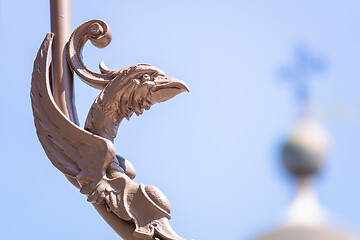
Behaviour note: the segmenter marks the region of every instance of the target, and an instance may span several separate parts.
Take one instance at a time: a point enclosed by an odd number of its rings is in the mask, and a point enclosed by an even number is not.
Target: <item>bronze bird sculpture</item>
[[[134,168],[129,161],[117,154],[113,141],[116,137],[118,126],[124,118],[129,119],[133,113],[140,115],[154,104],[166,101],[184,91],[189,91],[187,85],[182,81],[164,76],[164,72],[148,64],[135,64],[116,71],[107,69],[104,64],[100,64],[101,73],[92,72],[84,66],[80,56],[81,50],[87,40],[91,40],[95,46],[104,47],[110,42],[111,33],[109,28],[105,22],[98,20],[91,20],[83,24],[74,31],[68,43],[67,50],[67,58],[70,66],[79,76],[83,81],[92,86],[102,90],[94,102],[89,112],[83,129],[72,122],[60,111],[53,98],[49,68],[49,57],[54,34],[48,34],[41,46],[34,64],[32,79],[31,95],[35,125],[38,137],[47,155],[53,164],[57,168],[95,205],[104,206],[108,212],[113,214],[117,217],[134,225],[133,239],[183,239],[172,230],[168,221],[170,217],[170,205],[165,195],[154,186],[138,184],[133,181],[136,174]]]

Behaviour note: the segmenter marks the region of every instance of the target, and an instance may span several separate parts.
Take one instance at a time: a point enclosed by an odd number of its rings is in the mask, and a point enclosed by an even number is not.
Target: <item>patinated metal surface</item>
[[[52,46],[52,75],[53,79],[52,83],[53,91],[53,95],[56,103],[64,114],[72,121],[76,123],[78,122],[74,104],[73,81],[73,74],[67,63],[65,53],[65,46],[72,32],[71,19],[71,0],[50,0],[51,32],[55,35]]]
[[[133,182],[136,173],[135,169],[129,161],[117,154],[113,142],[119,125],[124,118],[129,119],[133,113],[140,115],[144,109],[148,110],[153,104],[163,102],[188,89],[187,85],[182,81],[168,77],[159,69],[150,65],[144,64],[131,65],[120,70],[109,70],[103,64],[100,69],[102,73],[96,73],[89,70],[85,67],[81,59],[80,54],[85,43],[89,40],[98,47],[105,47],[111,40],[110,30],[105,22],[98,20],[91,20],[83,24],[74,31],[67,45],[67,57],[71,67],[85,83],[102,90],[92,106],[87,117],[84,130],[73,123],[59,108],[56,104],[52,94],[49,67],[49,57],[54,35],[49,33],[41,46],[34,64],[31,93],[35,125],[39,139],[47,155],[53,164],[84,194],[88,196],[88,201],[94,204],[97,210],[119,235],[126,239],[183,239],[172,230],[169,223],[170,215],[170,205],[168,200],[162,192],[154,186],[147,186]]]

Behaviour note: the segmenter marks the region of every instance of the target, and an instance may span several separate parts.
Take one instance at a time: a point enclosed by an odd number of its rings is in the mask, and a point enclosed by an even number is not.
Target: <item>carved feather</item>
[[[82,186],[94,181],[101,179],[104,175],[107,168],[114,159],[116,153],[115,148],[112,142],[82,129],[70,121],[61,111],[56,105],[51,92],[49,78],[49,51],[51,48],[53,38],[53,34],[48,34],[45,39],[40,49],[34,64],[34,69],[32,79],[31,95],[35,124],[39,139],[47,154],[52,163],[62,172],[67,175],[77,179]]]

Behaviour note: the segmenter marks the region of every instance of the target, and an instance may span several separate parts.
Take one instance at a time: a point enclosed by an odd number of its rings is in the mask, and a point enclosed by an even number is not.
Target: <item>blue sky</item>
[[[360,83],[359,79],[360,35],[358,28],[360,20],[360,2],[355,0],[333,1],[199,1],[139,1],[101,1],[89,0],[72,2],[73,28],[88,20],[96,18],[105,20],[113,30],[113,41],[106,49],[97,49],[89,44],[84,49],[84,61],[89,68],[96,70],[100,59],[110,68],[115,70],[136,63],[149,63],[163,70],[167,75],[186,81],[192,92],[182,94],[167,102],[153,106],[151,110],[122,123],[115,143],[118,153],[130,160],[137,170],[136,183],[154,184],[166,194],[172,206],[172,226],[185,239],[248,239],[280,223],[282,213],[291,200],[294,191],[292,179],[284,172],[279,160],[279,147],[296,120],[297,110],[292,87],[279,79],[279,69],[294,61],[294,51],[298,45],[305,46],[312,53],[326,59],[327,70],[316,75],[310,85],[314,116],[326,126],[332,137],[333,143],[326,167],[319,177],[316,185],[320,200],[333,215],[336,223],[354,230],[360,230],[360,182],[358,149],[360,130]],[[0,140],[1,152],[0,168],[2,173],[0,208],[0,239],[7,239],[81,239],[117,239],[116,235],[86,200],[47,159],[36,137],[29,96],[32,65],[41,42],[50,29],[48,1],[0,1],[0,70],[2,89],[0,96],[1,136]],[[99,92],[75,78],[76,102],[79,118],[83,122],[92,103]]]

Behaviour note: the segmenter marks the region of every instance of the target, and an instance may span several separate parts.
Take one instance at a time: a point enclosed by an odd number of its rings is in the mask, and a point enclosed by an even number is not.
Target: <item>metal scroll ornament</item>
[[[50,33],[45,37],[34,63],[31,92],[34,119],[38,137],[46,153],[53,165],[63,173],[87,198],[119,235],[126,239],[183,239],[172,230],[169,223],[170,215],[170,205],[165,195],[154,186],[138,184],[133,181],[136,174],[135,169],[129,161],[117,154],[113,141],[116,136],[118,127],[124,118],[129,119],[133,113],[141,115],[144,109],[148,110],[153,104],[166,101],[184,91],[188,91],[187,85],[182,81],[165,76],[164,72],[153,66],[146,64],[131,65],[120,70],[109,70],[101,62],[100,67],[101,73],[96,73],[86,68],[81,58],[81,51],[88,39],[96,46],[101,48],[107,46],[111,40],[111,34],[109,26],[101,20],[92,20],[82,24],[72,34],[66,48],[67,59],[70,66],[85,83],[102,91],[95,100],[89,112],[83,129],[72,122],[64,115],[55,103],[52,92],[49,65],[50,52],[54,35]],[[129,228],[131,233],[129,238]]]

